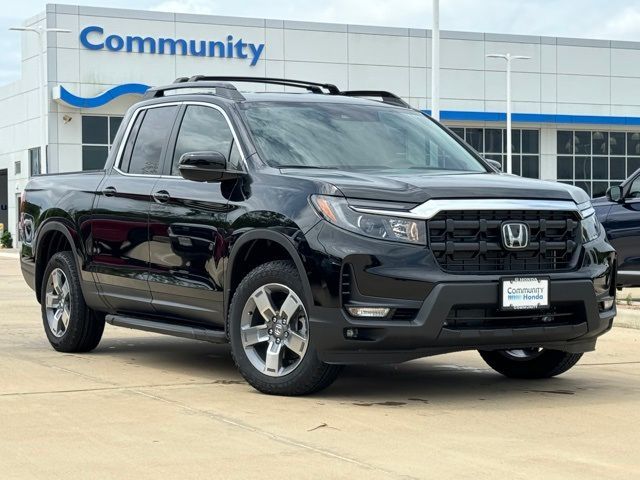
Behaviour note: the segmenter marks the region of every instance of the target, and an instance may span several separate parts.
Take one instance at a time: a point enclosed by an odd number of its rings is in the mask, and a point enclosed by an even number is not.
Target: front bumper
[[[599,239],[582,246],[579,268],[569,271],[540,274],[550,278],[549,289],[550,310],[541,311],[520,311],[512,316],[498,309],[501,275],[459,275],[443,272],[425,248],[364,239],[321,222],[315,232],[308,232],[307,237],[323,272],[323,285],[311,285],[316,295],[309,313],[312,338],[322,361],[339,364],[394,363],[441,353],[474,349],[489,350],[539,347],[574,352],[585,352],[595,349],[596,338],[611,328],[616,312],[615,306],[605,310],[603,302],[615,299],[615,253],[602,234]],[[361,306],[386,306],[411,312],[407,317],[390,316],[385,319],[367,319],[351,317],[345,310],[345,294],[332,286],[345,283],[345,272],[351,272],[350,299]],[[459,313],[472,312],[477,316],[470,322],[459,322]],[[513,276],[512,272],[505,272],[505,276]],[[484,310],[487,316],[477,315]],[[324,255],[318,255],[321,246]]]
[[[563,304],[574,304],[577,311],[570,322],[548,323],[540,321],[539,325],[466,328],[457,328],[451,324],[450,312],[458,305],[467,305],[496,307],[499,296],[499,282],[467,283],[443,283],[435,286],[423,303],[414,319],[409,321],[358,319],[351,317],[342,309],[315,307],[311,309],[310,326],[321,359],[329,363],[393,363],[436,354],[471,349],[487,350],[538,347],[576,352],[590,351],[595,348],[596,338],[610,329],[616,312],[615,307],[605,311],[600,311],[599,302],[594,293],[593,282],[589,280],[551,281],[549,295],[551,306]]]

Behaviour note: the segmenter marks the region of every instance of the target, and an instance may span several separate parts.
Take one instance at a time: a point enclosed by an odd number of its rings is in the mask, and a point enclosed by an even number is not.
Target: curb
[[[621,308],[618,304],[617,314],[614,320],[614,326],[626,328],[639,329],[640,331],[640,310],[636,310]]]

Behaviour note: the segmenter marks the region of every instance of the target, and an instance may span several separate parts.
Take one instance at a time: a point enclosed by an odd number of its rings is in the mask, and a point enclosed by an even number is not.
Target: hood
[[[306,170],[291,168],[281,170],[282,174],[300,177],[317,182],[324,182],[336,187],[348,198],[400,202],[419,204],[431,199],[507,198],[515,199],[570,200],[580,204],[590,199],[581,188],[555,182],[530,179],[512,175],[492,173],[434,174],[398,172],[372,172],[332,170]]]
[[[600,196],[602,197],[597,197],[591,200],[594,207],[599,206],[599,207],[612,205],[614,203],[605,196]]]

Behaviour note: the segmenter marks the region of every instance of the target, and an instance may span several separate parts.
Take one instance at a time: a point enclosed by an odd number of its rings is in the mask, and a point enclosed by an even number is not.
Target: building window
[[[562,182],[578,186],[584,190],[592,197],[604,196],[609,186],[618,185],[627,177],[640,167],[640,132],[621,132],[574,130],[558,130],[557,135],[557,179]]]
[[[21,175],[21,168],[22,164],[21,160],[18,160],[14,162],[14,175],[16,176]]]
[[[122,120],[121,116],[104,116],[82,115],[82,170],[98,170],[103,169],[110,149]]]
[[[540,174],[540,130],[526,129],[512,129],[512,163],[513,173],[524,177],[539,178]],[[451,130],[463,139],[485,158],[498,161],[502,164],[504,172],[506,169],[506,129],[492,128],[451,127]]]
[[[37,175],[41,174],[40,147],[37,147],[28,149],[29,171],[29,176]]]

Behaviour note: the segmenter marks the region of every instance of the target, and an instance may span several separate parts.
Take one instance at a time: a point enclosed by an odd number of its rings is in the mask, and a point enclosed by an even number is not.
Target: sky
[[[640,41],[640,0],[440,0],[440,29],[468,31]],[[163,11],[340,23],[423,28],[431,28],[431,0],[237,0],[233,1],[199,0],[81,0],[82,5],[105,6]],[[11,9],[2,9],[0,19],[0,85],[20,78],[20,34],[7,30],[11,26],[20,25],[23,20],[44,10],[46,1],[38,0],[20,0],[19,2],[11,1]]]

